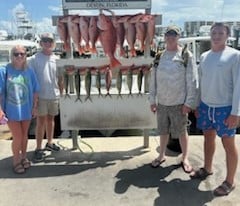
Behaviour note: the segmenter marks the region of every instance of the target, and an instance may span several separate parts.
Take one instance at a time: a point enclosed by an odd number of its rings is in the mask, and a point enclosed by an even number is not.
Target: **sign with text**
[[[151,0],[63,0],[63,9],[151,9]]]

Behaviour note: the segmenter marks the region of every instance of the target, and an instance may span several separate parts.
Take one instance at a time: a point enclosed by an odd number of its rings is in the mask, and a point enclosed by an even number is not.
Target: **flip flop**
[[[191,173],[193,170],[192,166],[183,162],[180,163],[180,164],[185,173]]]
[[[13,166],[13,172],[16,174],[21,174],[25,173],[25,170],[22,164],[21,163],[17,163],[17,164]]]
[[[209,176],[213,174],[213,172],[209,172],[204,168],[200,168],[199,170],[195,171],[191,174],[190,173],[190,178],[193,179],[198,179],[203,180],[207,178]]]
[[[27,158],[23,158],[25,159],[22,159],[21,163],[22,163],[24,169],[26,169],[30,168],[31,164],[31,163]]]
[[[225,181],[213,191],[214,196],[219,196],[217,197],[224,196],[228,195],[231,191],[235,189],[235,185],[232,185],[226,181]]]
[[[166,159],[159,160],[157,157],[156,159],[155,159],[151,162],[151,166],[152,168],[156,168],[160,166],[160,165],[166,161]]]

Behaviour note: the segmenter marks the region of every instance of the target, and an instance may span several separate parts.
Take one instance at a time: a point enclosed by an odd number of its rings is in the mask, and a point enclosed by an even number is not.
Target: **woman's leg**
[[[22,121],[21,124],[22,131],[21,129],[22,136],[21,134],[22,138],[22,145],[21,149],[22,155],[22,159],[25,159],[26,157],[27,150],[28,136],[28,132],[30,124],[30,120],[25,120],[27,121]]]
[[[14,166],[21,162],[22,157],[21,156],[22,143],[21,132],[21,123],[18,121],[8,121],[8,125],[10,130],[11,131],[13,140],[12,141],[12,146],[13,160],[13,164]]]

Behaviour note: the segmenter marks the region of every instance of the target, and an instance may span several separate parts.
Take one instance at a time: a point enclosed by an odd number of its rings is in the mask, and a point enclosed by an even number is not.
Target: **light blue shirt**
[[[2,108],[5,113],[6,117],[10,120],[18,121],[25,120],[30,120],[32,117],[33,99],[34,93],[39,92],[39,85],[35,74],[32,68],[28,68],[24,70],[19,70],[15,69],[9,64],[5,67],[0,68],[0,93],[2,101],[1,104]],[[7,75],[5,74],[7,70]]]
[[[200,84],[200,96],[201,100],[206,104],[211,107],[217,107],[232,106],[231,114],[234,115],[240,116],[240,53],[238,50],[228,47],[227,47],[222,51],[218,52],[214,52],[210,50],[202,54],[201,56],[199,68]]]

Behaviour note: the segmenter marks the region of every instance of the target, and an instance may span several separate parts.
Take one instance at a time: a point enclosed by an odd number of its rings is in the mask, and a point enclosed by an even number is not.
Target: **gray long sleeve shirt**
[[[168,51],[164,51],[160,58],[158,68],[153,67],[151,72],[151,76],[149,92],[149,100],[150,104],[161,104],[167,106],[172,106],[182,104],[184,104],[189,107],[195,108],[196,100],[196,91],[198,84],[198,78],[197,67],[194,61],[192,54],[189,52],[188,62],[186,68],[183,64],[183,60],[181,55],[182,49],[172,52]]]
[[[232,106],[231,114],[234,115],[240,116],[240,53],[238,50],[228,47],[227,47],[222,51],[218,52],[214,52],[210,50],[206,52],[201,55],[199,68],[200,84],[200,99],[206,104],[211,107],[217,107]]]

